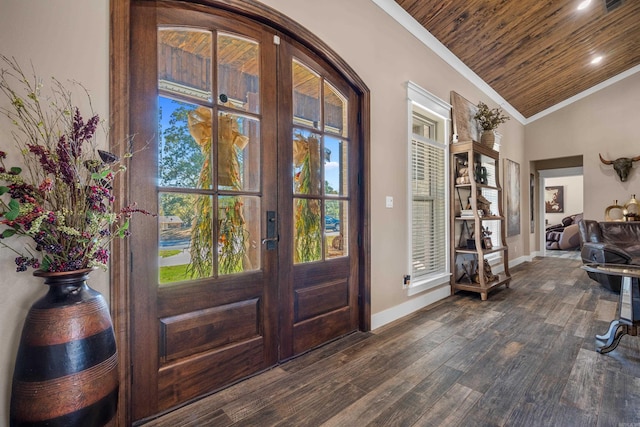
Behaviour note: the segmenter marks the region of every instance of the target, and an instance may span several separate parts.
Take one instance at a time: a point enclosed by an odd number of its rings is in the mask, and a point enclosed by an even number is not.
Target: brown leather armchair
[[[640,265],[640,222],[599,222],[592,220],[581,220],[579,225],[581,244],[581,256],[583,263],[614,264],[629,264]],[[619,293],[620,289],[621,277],[589,272],[588,275],[607,289]]]

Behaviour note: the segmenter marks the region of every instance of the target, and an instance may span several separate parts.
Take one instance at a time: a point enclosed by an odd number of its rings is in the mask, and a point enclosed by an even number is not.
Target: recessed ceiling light
[[[601,62],[603,58],[602,56],[596,56],[591,60],[591,64],[597,64]]]
[[[582,10],[588,7],[591,2],[591,0],[584,0],[579,4],[577,8],[578,10]]]

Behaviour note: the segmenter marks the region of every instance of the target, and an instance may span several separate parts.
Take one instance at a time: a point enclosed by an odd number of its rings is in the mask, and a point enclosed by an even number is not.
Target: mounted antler
[[[613,165],[614,169],[622,182],[626,181],[632,167],[632,163],[636,161],[640,160],[640,155],[632,158],[619,158],[613,161],[604,159],[600,153],[599,155],[600,159],[603,164],[608,165]]]

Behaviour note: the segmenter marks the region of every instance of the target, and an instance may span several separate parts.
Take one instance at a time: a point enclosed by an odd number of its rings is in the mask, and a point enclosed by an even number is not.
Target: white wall
[[[545,178],[544,183],[545,187],[556,186],[562,186],[564,195],[564,213],[545,213],[545,217],[547,225],[552,225],[561,223],[562,219],[570,215],[582,213],[583,207],[583,196],[584,192],[583,187],[583,175],[575,176],[555,177]]]
[[[109,62],[108,37],[109,9],[107,0],[55,0],[51,1],[29,0],[0,0],[0,54],[16,58],[26,72],[31,71],[31,63],[39,76],[43,77],[45,84],[52,75],[64,82],[69,78],[82,82],[91,93],[95,110],[104,118],[108,109],[108,84]],[[18,342],[26,312],[30,306],[46,290],[42,280],[34,277],[29,273],[15,273],[15,254],[0,248],[0,270],[2,274],[0,281],[0,290],[3,296],[0,300],[0,385],[0,425],[8,425],[9,401],[11,383]],[[10,157],[5,161],[13,166],[18,154],[12,151],[11,127],[6,117],[0,117],[0,149],[9,152]],[[107,274],[98,272],[92,275],[91,285],[108,296]],[[0,99],[0,106],[7,106],[6,99]]]
[[[628,180],[624,183],[619,180],[612,167],[602,164],[599,159],[599,152],[606,160],[640,155],[640,145],[637,128],[640,106],[640,72],[631,76],[536,121],[527,125],[525,130],[526,158],[531,161],[583,155],[584,197],[584,216],[589,219],[603,220],[606,207],[613,204],[614,200],[628,201],[632,194],[640,195],[640,165],[636,162]]]

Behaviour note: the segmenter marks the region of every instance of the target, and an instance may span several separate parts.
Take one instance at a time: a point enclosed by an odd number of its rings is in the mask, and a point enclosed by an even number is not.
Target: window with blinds
[[[412,123],[411,150],[411,223],[412,279],[416,283],[431,275],[447,273],[447,246],[446,187],[446,145],[437,141],[438,123],[414,111]]]

